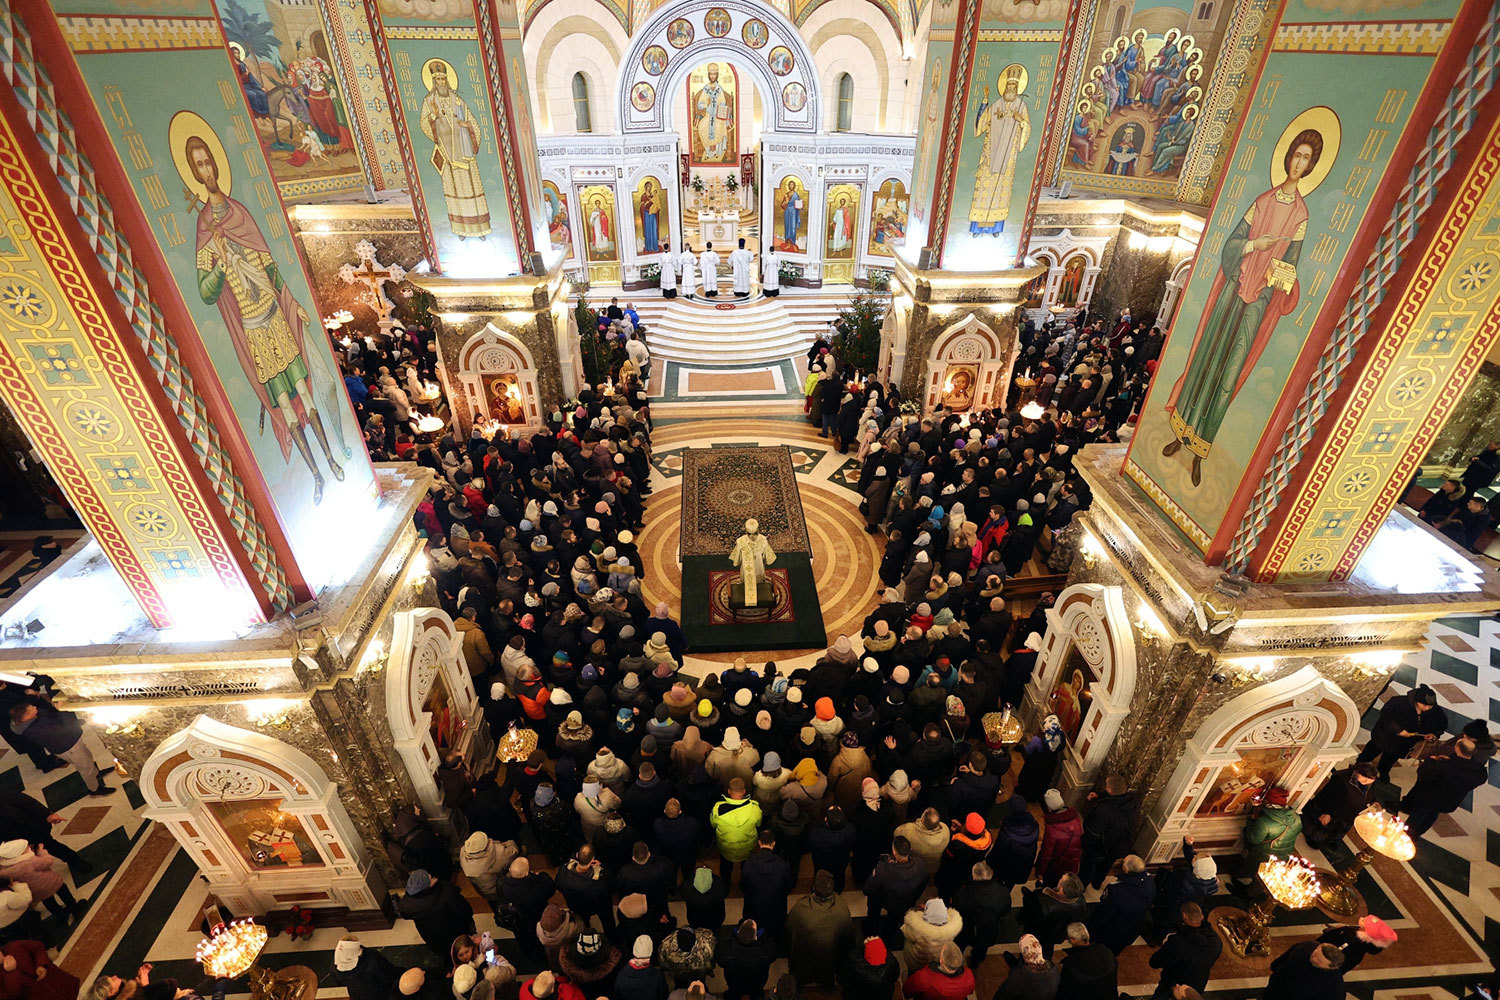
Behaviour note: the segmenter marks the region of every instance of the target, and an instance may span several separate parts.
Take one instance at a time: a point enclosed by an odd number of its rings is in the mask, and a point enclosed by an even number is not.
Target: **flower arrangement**
[[[648,282],[658,282],[661,274],[661,265],[654,263],[644,266],[641,270],[641,279]]]
[[[870,268],[867,273],[867,280],[869,288],[874,291],[884,291],[889,289],[892,272],[888,269],[876,268]]]
[[[734,174],[730,174],[726,179],[726,186],[729,192],[733,193],[737,191],[740,185],[738,180]]]
[[[693,174],[690,183],[691,189],[696,193],[701,195],[704,191],[706,186],[701,175]]]
[[[802,278],[804,272],[801,265],[783,261],[779,265],[778,269],[780,280],[784,282],[797,280]]]
[[[917,401],[908,399],[902,401],[899,405],[898,410],[901,414],[914,416],[920,414],[921,407]]]
[[[309,941],[313,933],[314,923],[313,912],[309,909],[301,906],[294,905],[290,907],[287,931],[292,940],[304,939]]]

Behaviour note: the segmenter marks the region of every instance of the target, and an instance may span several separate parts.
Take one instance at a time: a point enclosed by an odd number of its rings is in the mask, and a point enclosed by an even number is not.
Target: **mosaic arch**
[[[769,117],[766,131],[815,133],[819,112],[819,94],[813,57],[794,25],[772,7],[740,0],[692,0],[659,9],[634,36],[630,50],[621,61],[619,116],[625,133],[671,131],[671,95],[680,92],[692,70],[713,61],[732,63],[742,86],[755,86]],[[661,64],[661,52],[667,54],[664,68]]]

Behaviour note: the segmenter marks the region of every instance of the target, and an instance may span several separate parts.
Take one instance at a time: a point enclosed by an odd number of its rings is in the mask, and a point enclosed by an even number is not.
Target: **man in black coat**
[[[1127,855],[1123,862],[1123,871],[1120,877],[1107,888],[1088,920],[1094,942],[1118,955],[1140,935],[1157,894],[1157,886],[1153,877],[1146,872],[1143,860],[1137,855]]]
[[[756,849],[743,862],[741,886],[744,897],[744,914],[754,920],[767,937],[777,940],[781,938],[788,911],[788,898],[795,881],[787,862],[776,850],[776,837],[771,829],[763,829],[758,833]]]
[[[867,900],[866,930],[876,930],[891,948],[899,947],[902,942],[900,926],[906,912],[917,902],[927,885],[930,873],[924,860],[912,853],[910,843],[905,837],[897,836],[892,840],[892,852],[880,859],[863,887]]]
[[[1313,941],[1307,941],[1292,946],[1271,963],[1271,973],[1263,994],[1263,1000],[1343,1000],[1346,995],[1342,973],[1343,955],[1334,945]]]
[[[1420,685],[1405,694],[1391,697],[1382,707],[1368,743],[1358,756],[1358,762],[1379,760],[1379,778],[1389,783],[1391,768],[1420,741],[1434,739],[1447,729],[1447,717],[1443,709],[1437,706],[1435,692],[1427,685]]]
[[[958,946],[970,948],[968,964],[971,969],[976,969],[999,939],[1001,922],[1012,909],[1010,890],[995,880],[993,871],[986,862],[978,862],[972,865],[971,879],[955,891],[952,905],[964,916],[965,924],[957,939]]]
[[[112,794],[119,789],[107,786],[84,739],[82,724],[76,712],[58,710],[45,698],[29,696],[11,706],[8,719],[0,719],[0,724],[7,724],[15,735],[21,736],[72,765],[82,778],[90,796],[101,797]]]
[[[528,860],[522,856],[513,861],[507,873],[499,882],[499,905],[504,925],[514,932],[523,955],[535,962],[545,962],[545,952],[533,930],[555,890],[553,878],[542,872],[532,872]],[[515,924],[511,926],[508,915],[514,913]]]
[[[1485,784],[1489,775],[1486,760],[1476,752],[1477,743],[1466,735],[1455,742],[1451,752],[1434,754],[1423,761],[1418,770],[1416,783],[1401,801],[1400,809],[1408,814],[1408,832],[1414,837],[1426,833],[1441,815],[1458,809],[1471,790]]]
[[[1073,922],[1066,928],[1068,948],[1060,957],[1061,974],[1057,996],[1074,1000],[1115,1000],[1119,995],[1117,961],[1114,953],[1105,945],[1092,943],[1089,931],[1083,923]]]
[[[1013,617],[1006,607],[1005,599],[999,595],[990,599],[988,611],[979,617],[972,630],[972,636],[975,640],[984,639],[988,641],[990,648],[997,651],[1002,649],[1011,629]]]
[[[769,938],[760,935],[754,920],[744,919],[737,928],[722,939],[715,954],[715,961],[724,972],[727,984],[722,996],[724,1000],[761,999],[771,965],[777,958],[775,947]]]
[[[592,846],[584,844],[566,864],[558,869],[554,886],[562,894],[569,909],[585,921],[597,914],[606,933],[613,934],[613,885],[602,865],[595,856]]]
[[[1079,876],[1087,884],[1098,890],[1115,862],[1127,853],[1133,835],[1137,803],[1136,797],[1120,776],[1111,774],[1105,780],[1105,795],[1101,797],[1091,792],[1088,797],[1093,804],[1083,823],[1083,851]]]
[[[63,821],[63,817],[50,811],[42,804],[20,790],[0,792],[0,840],[24,840],[29,844],[41,844],[53,856],[62,860],[67,864],[76,884],[81,886],[96,870],[74,850],[56,839],[51,827]]]
[[[654,842],[660,853],[677,865],[685,881],[692,872],[695,864],[698,845],[704,825],[696,818],[684,812],[681,802],[675,797],[667,801],[662,814],[653,821],[651,828]]]
[[[1168,937],[1149,959],[1151,967],[1161,970],[1159,983],[1152,997],[1168,998],[1173,996],[1173,987],[1181,984],[1201,992],[1205,990],[1213,967],[1222,952],[1222,941],[1216,931],[1206,924],[1203,909],[1195,902],[1186,902],[1180,908],[1181,926]]]
[[[1333,773],[1318,792],[1308,800],[1301,813],[1303,832],[1309,846],[1321,851],[1340,843],[1352,827],[1355,817],[1368,806],[1378,771],[1372,763],[1361,762]]]
[[[437,880],[425,870],[419,869],[412,872],[408,878],[405,895],[394,901],[396,915],[413,921],[424,943],[442,963],[451,963],[450,950],[455,937],[475,932],[474,913],[469,903],[451,882]],[[530,934],[531,942],[536,943],[535,934]]]
[[[665,913],[668,907],[668,896],[676,885],[676,866],[664,858],[654,856],[646,842],[638,841],[633,845],[631,861],[622,867],[615,877],[616,890],[621,897],[634,893],[640,893],[646,896],[649,908],[653,915]]]

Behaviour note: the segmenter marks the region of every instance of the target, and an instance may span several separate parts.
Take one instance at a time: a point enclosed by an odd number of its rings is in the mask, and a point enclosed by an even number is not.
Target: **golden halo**
[[[222,143],[214,130],[205,119],[192,111],[179,111],[172,118],[169,127],[168,141],[175,166],[185,186],[196,195],[200,202],[207,203],[208,191],[194,174],[186,154],[185,145],[190,137],[197,136],[206,143],[217,165],[219,189],[227,196],[231,192],[232,174],[231,162]]]
[[[1318,161],[1309,173],[1298,182],[1298,191],[1304,198],[1319,186],[1331,171],[1338,152],[1341,139],[1341,126],[1336,112],[1327,106],[1317,106],[1303,111],[1290,122],[1273,147],[1270,168],[1270,175],[1273,186],[1280,186],[1287,177],[1284,162],[1288,148],[1294,138],[1306,129],[1316,130],[1323,138],[1323,148]]]
[[[1142,45],[1148,36],[1148,32],[1143,27],[1131,33],[1131,43],[1138,45]]]
[[[1086,114],[1092,110],[1092,102],[1088,99],[1083,99],[1078,102],[1077,111],[1080,114]]]
[[[1177,38],[1181,38],[1182,34],[1178,28],[1170,28],[1164,35],[1165,43],[1170,44]]]
[[[243,60],[246,54],[243,46],[239,42],[231,41],[228,46],[231,51],[238,59]]]
[[[458,80],[456,72],[452,65],[440,58],[433,58],[424,63],[421,71],[423,84],[427,91],[431,92],[434,88],[434,67],[441,66],[445,71],[450,90],[457,92],[458,86]]]
[[[1195,104],[1189,104],[1183,111],[1183,118],[1190,121],[1197,118],[1199,111],[1199,107]]]
[[[1017,80],[1017,94],[1024,94],[1029,78],[1026,68],[1017,62],[1004,67],[996,76],[996,88],[998,93],[1003,94],[1005,89],[1007,79],[1014,73]]]

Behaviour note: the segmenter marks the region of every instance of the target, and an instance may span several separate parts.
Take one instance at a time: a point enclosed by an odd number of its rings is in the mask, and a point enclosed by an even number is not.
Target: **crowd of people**
[[[1119,995],[1117,956],[1144,937],[1160,979],[1154,997],[1200,998],[1222,953],[1206,914],[1219,902],[1247,899],[1255,865],[1298,844],[1337,849],[1383,777],[1420,742],[1428,751],[1403,804],[1418,835],[1484,778],[1496,744],[1479,722],[1445,741],[1446,718],[1429,687],[1387,701],[1365,750],[1297,811],[1282,788],[1266,788],[1248,815],[1242,857],[1208,857],[1186,836],[1179,859],[1153,871],[1136,853],[1141,796],[1116,774],[1071,802],[1054,785],[1068,732],[1061,709],[1016,745],[985,719],[1021,703],[1036,665],[1052,594],[1028,608],[1012,607],[1005,588],[1037,554],[1067,562],[1069,529],[1090,495],[1071,462],[1086,443],[1126,439],[1160,348],[1160,334],[1129,317],[1025,328],[1017,368],[1034,386],[992,410],[919,416],[894,391],[841,366],[833,339],[810,351],[809,417],[860,458],[859,489],[867,530],[887,538],[875,604],[856,636],[841,636],[809,667],[736,661],[717,672],[683,669],[692,641],[663,604],[647,605],[637,539],[649,491],[651,424],[643,381],[649,370],[628,351],[637,326],[621,309],[598,333],[616,349],[610,378],[530,436],[444,437],[406,452],[438,473],[418,512],[440,601],[453,616],[491,732],[534,731],[536,751],[493,772],[447,747],[436,775],[454,838],[408,807],[391,816],[387,854],[403,882],[392,906],[415,925],[431,961],[401,969],[351,935],[337,944],[332,978],[356,1000],[594,1000],[792,1000],[813,986],[880,1000],[958,1000],[978,994],[977,968],[999,947],[1009,970],[985,1000],[1087,1000]],[[1273,964],[1263,1000],[1342,1000],[1344,974],[1397,939],[1374,915],[1290,947]],[[404,390],[386,370],[422,372],[423,350],[406,357],[369,352],[356,360],[370,420]],[[0,896],[39,865],[0,841]],[[502,933],[480,932],[457,875],[487,901]],[[46,844],[48,817],[30,815],[21,848]],[[117,997],[139,977],[94,982],[90,1000]],[[1027,395],[1048,408],[1035,420],[1020,415]]]

